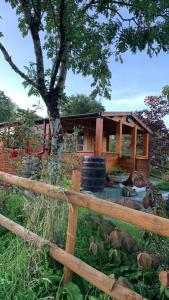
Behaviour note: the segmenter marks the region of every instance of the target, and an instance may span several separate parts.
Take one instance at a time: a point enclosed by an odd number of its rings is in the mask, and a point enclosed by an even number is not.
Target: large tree
[[[15,103],[6,95],[5,94],[3,91],[0,91],[0,123],[3,122],[9,122],[13,120],[14,118],[15,112],[17,107]]]
[[[26,66],[27,74],[15,63],[13,58],[8,52],[4,44],[0,43],[0,49],[11,68],[25,80],[24,84],[30,88],[29,94],[33,93],[41,96],[47,106],[52,134],[52,152],[56,161],[60,160],[63,147],[63,136],[59,113],[59,105],[62,98],[67,73],[70,68],[75,73],[80,73],[84,76],[89,76],[93,77],[93,81],[92,86],[95,94],[99,94],[110,98],[110,82],[111,74],[108,66],[108,62],[111,55],[115,54],[116,58],[120,58],[120,54],[130,49],[134,54],[138,49],[143,50],[147,47],[148,54],[158,53],[161,49],[168,51],[169,32],[168,28],[169,6],[168,1],[155,0],[82,0],[6,0],[16,11],[18,18],[18,24],[23,37],[30,34],[33,44],[35,56],[35,61]],[[50,59],[50,63],[45,64]],[[51,68],[47,67],[52,64]]]
[[[147,107],[147,108],[142,111],[138,112],[137,113],[142,120],[147,124],[152,131],[151,137],[150,148],[150,161],[152,166],[158,167],[162,172],[166,167],[166,162],[168,161],[169,155],[169,131],[164,121],[164,117],[168,115],[169,115],[169,105],[167,97],[163,96],[149,96],[145,98],[145,103]]]
[[[97,101],[94,97],[81,94],[79,94],[75,95],[67,96],[65,100],[64,98],[61,102],[61,114],[66,115],[70,115],[83,114],[88,113],[105,111],[105,108],[100,101]]]

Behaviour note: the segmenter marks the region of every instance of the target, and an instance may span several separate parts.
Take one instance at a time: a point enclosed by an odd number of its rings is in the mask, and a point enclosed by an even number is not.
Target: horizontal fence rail
[[[74,256],[68,253],[49,241],[42,238],[36,234],[26,229],[22,226],[16,223],[4,216],[0,214],[0,225],[1,225],[9,230],[13,233],[19,236],[28,242],[34,245],[39,248],[43,248],[44,244],[49,246],[49,250],[48,254],[55,260],[66,266],[74,272],[88,281],[107,294],[116,299],[123,300],[147,300],[141,296],[133,291],[127,288],[123,287],[119,284],[112,278],[104,274],[90,266]]]
[[[65,283],[71,280],[72,271],[85,279],[101,290],[117,300],[140,300],[145,298],[133,291],[121,285],[113,278],[104,274],[85,263],[73,255],[74,253],[76,235],[76,231],[78,212],[78,208],[82,207],[113,218],[119,220],[138,226],[144,229],[161,235],[169,238],[169,220],[167,219],[132,209],[100,199],[95,198],[89,195],[85,195],[72,191],[67,191],[61,188],[40,182],[8,174],[0,171],[0,180],[10,184],[18,186],[44,195],[56,200],[66,201],[69,204],[71,204],[69,211],[69,216],[66,246],[66,250],[63,250],[56,245],[21,226],[4,216],[0,214],[0,225],[1,225],[20,237],[39,248],[43,248],[44,244],[49,246],[49,250],[48,254],[54,259],[64,265]]]
[[[0,179],[7,183],[19,186],[47,196],[54,199],[59,200],[65,201],[79,207],[83,207],[104,215],[109,216],[115,219],[119,220],[138,226],[143,229],[153,232],[162,236],[169,237],[169,219],[167,219],[150,214],[122,206],[102,199],[98,199],[93,197],[89,195],[83,195],[83,194],[71,191],[66,191],[62,188],[36,181],[25,178],[20,177],[5,173],[0,171]]]

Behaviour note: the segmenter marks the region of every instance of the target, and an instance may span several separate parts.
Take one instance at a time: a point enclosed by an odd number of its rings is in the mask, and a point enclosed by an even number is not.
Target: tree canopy
[[[12,120],[13,120],[14,116],[14,114],[16,110],[17,107],[15,103],[7,96],[5,94],[3,91],[0,91],[0,122],[8,122]]]
[[[72,115],[89,113],[105,111],[105,107],[103,106],[101,102],[97,101],[95,98],[81,94],[77,94],[75,97],[74,95],[67,97],[61,103],[61,113],[64,115]]]
[[[149,96],[145,99],[145,103],[147,107],[147,108],[142,111],[137,113],[149,127],[152,130],[150,148],[150,158],[152,166],[154,166],[158,167],[162,170],[164,169],[168,160],[169,152],[169,132],[168,128],[167,128],[163,118],[169,114],[169,106],[167,97],[163,96]]]
[[[23,37],[30,35],[33,45],[35,59],[22,69],[16,65],[13,58],[4,44],[0,41],[0,50],[8,63],[15,72],[22,77],[25,86],[29,88],[29,95],[33,94],[40,95],[47,106],[51,130],[52,142],[52,152],[55,157],[55,161],[59,161],[63,148],[63,133],[60,121],[60,116],[59,109],[64,90],[67,73],[70,70],[77,74],[81,73],[84,76],[89,76],[93,79],[92,86],[94,95],[98,94],[105,97],[110,98],[110,85],[111,73],[109,67],[109,60],[112,55],[121,60],[121,54],[129,50],[133,53],[147,49],[148,55],[158,54],[162,50],[168,52],[169,48],[169,2],[161,0],[73,0],[6,0],[16,12],[18,19],[18,25]],[[4,33],[0,33],[1,41]]]

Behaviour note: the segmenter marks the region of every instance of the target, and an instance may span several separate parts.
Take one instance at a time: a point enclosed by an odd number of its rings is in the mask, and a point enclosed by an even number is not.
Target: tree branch
[[[2,44],[1,42],[0,45],[0,49],[3,54],[5,59],[14,71],[18,74],[25,80],[30,84],[36,88],[38,91],[38,85],[33,81],[24,73],[15,65],[11,58],[11,57],[5,48]]]
[[[132,21],[140,28],[141,28],[140,24],[137,22],[134,16],[130,18],[125,18],[117,11],[116,10],[116,14],[120,17],[123,22],[129,22],[129,26],[131,21]]]
[[[89,3],[88,3],[82,7],[82,12],[86,12],[87,10],[92,8],[92,6],[96,7],[97,5],[98,3],[99,5],[99,1],[94,0],[90,0]],[[133,5],[134,4],[128,3],[127,3],[124,1],[117,1],[119,0],[115,1],[111,1],[111,0],[110,1],[105,3],[105,5],[112,4],[116,4],[121,6],[125,6],[132,7]],[[104,1],[103,4],[104,6]]]
[[[60,19],[59,27],[60,33],[60,46],[59,51],[52,68],[52,72],[51,77],[50,86],[49,88],[50,90],[54,88],[55,83],[57,74],[59,70],[62,59],[63,61],[64,52],[68,50],[65,49],[65,47],[67,36],[66,29],[64,17],[65,9],[66,9],[64,0],[60,2],[60,9],[59,13]]]
[[[57,91],[59,96],[61,96],[61,94],[63,90],[65,83],[68,66],[69,52],[70,47],[70,43],[67,41],[64,46],[64,55],[63,53],[61,64],[59,76],[56,87],[55,88]]]
[[[45,98],[47,91],[45,84],[44,64],[43,60],[43,56],[40,38],[39,34],[41,22],[41,12],[36,13],[36,11],[34,15],[31,12],[31,10],[29,4],[27,0],[20,0],[20,3],[23,9],[26,21],[29,27],[33,42],[36,60],[37,76],[37,82],[38,88],[43,98],[44,96]],[[39,5],[39,9],[41,9],[40,7]]]

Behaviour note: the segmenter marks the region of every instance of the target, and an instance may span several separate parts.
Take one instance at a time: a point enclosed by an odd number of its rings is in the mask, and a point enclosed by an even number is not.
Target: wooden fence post
[[[69,204],[71,206],[69,206],[68,225],[67,232],[66,249],[65,249],[67,253],[74,255],[75,250],[76,236],[76,232],[78,216],[78,207],[77,205]],[[77,191],[75,192],[80,192],[81,173],[79,170],[74,170],[72,176],[72,190]],[[72,271],[68,268],[65,265],[64,270],[64,282],[65,284],[72,280]]]

